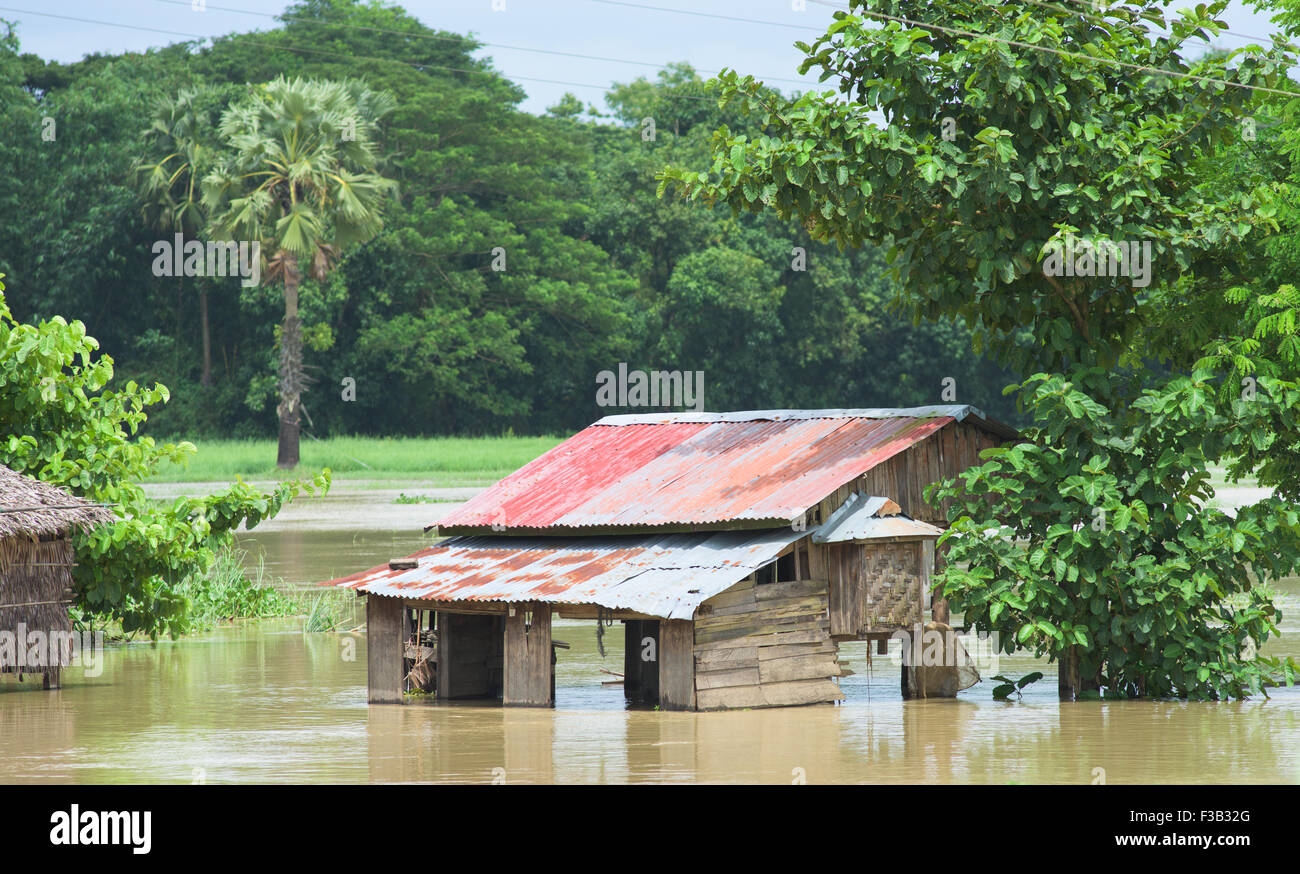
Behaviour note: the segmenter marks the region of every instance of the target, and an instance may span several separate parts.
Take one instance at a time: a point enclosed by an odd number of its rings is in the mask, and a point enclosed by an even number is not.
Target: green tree
[[[403,200],[385,210],[383,231],[342,258],[323,281],[304,275],[298,299],[306,369],[322,382],[356,378],[356,401],[344,402],[337,391],[312,396],[310,425],[319,433],[443,433],[555,432],[580,427],[603,413],[594,403],[593,377],[621,360],[643,367],[705,369],[709,406],[882,406],[933,402],[942,377],[957,376],[961,396],[1007,418],[1015,406],[997,393],[1011,378],[971,350],[969,330],[961,323],[919,324],[888,306],[894,291],[881,246],[838,252],[834,244],[813,240],[801,223],[769,214],[740,216],[655,196],[656,174],[665,163],[699,164],[708,157],[710,132],[721,123],[754,136],[764,131],[735,104],[720,108],[708,85],[684,64],[609,90],[609,117],[564,100],[556,117],[537,117],[519,109],[526,92],[495,70],[473,38],[428,27],[399,7],[354,0],[313,0],[288,7],[278,28],[63,64],[17,53],[16,39],[0,55],[0,114],[13,123],[0,147],[0,200],[14,207],[0,233],[0,256],[9,266],[10,304],[21,319],[76,314],[115,358],[118,377],[169,385],[173,397],[142,426],[157,435],[264,437],[277,401],[283,298],[280,285],[241,289],[232,281],[188,280],[182,298],[176,280],[152,276],[150,248],[159,234],[139,218],[140,108],[185,91],[212,92],[200,108],[206,113],[281,73],[306,79],[360,78],[398,100],[374,136]],[[722,272],[702,270],[699,255],[723,249],[764,272],[768,290],[785,289],[775,307],[749,313],[727,306],[702,310],[684,334],[679,295],[688,283],[713,301],[735,300]],[[213,386],[202,390],[202,307],[192,306],[195,287],[208,295]],[[144,152],[149,164],[175,151],[156,133]],[[45,115],[58,122],[57,142],[40,139]],[[755,325],[755,336],[737,346],[741,322]],[[656,138],[642,138],[645,117],[656,119]],[[753,368],[735,367],[737,353]]]
[[[723,100],[755,114],[770,133],[753,138],[721,128],[714,142],[711,174],[674,166],[663,175],[688,197],[724,201],[736,209],[771,210],[804,223],[814,237],[847,246],[887,243],[906,303],[920,316],[960,315],[984,343],[1024,369],[1134,361],[1144,323],[1160,320],[1161,297],[1122,277],[1051,277],[1042,270],[1045,250],[1071,236],[1095,241],[1151,241],[1157,281],[1216,274],[1230,259],[1234,244],[1270,217],[1266,191],[1210,192],[1198,184],[1197,163],[1207,150],[1239,135],[1250,86],[1285,86],[1287,59],[1275,52],[1242,51],[1187,61],[1198,33],[1218,31],[1222,0],[1166,22],[1159,0],[1092,14],[1007,3],[996,6],[957,0],[923,6],[896,0],[855,0],[852,13],[837,12],[827,34],[807,46],[801,72],[818,67],[840,93],[808,93],[792,101],[777,101],[754,80],[726,70],[719,80]],[[1024,328],[1032,329],[1033,346],[1020,344]]]
[[[256,242],[274,253],[268,260],[269,276],[283,280],[284,316],[280,336],[278,467],[291,468],[298,464],[302,393],[306,388],[302,357],[302,337],[298,297],[304,261],[310,276],[323,280],[347,247],[372,239],[382,228],[385,202],[397,192],[395,183],[376,172],[380,159],[374,144],[377,121],[395,107],[391,95],[368,90],[361,81],[289,80],[282,77],[253,89],[248,98],[231,106],[223,116],[219,131],[233,154],[204,178],[204,203],[211,212],[212,232],[219,238]]]
[[[944,535],[950,566],[944,571],[944,593],[962,607],[965,623],[995,631],[1008,654],[1021,646],[1059,662],[1061,697],[1187,697],[1205,699],[1248,696],[1283,678],[1289,686],[1300,676],[1295,660],[1266,657],[1258,652],[1279,630],[1281,614],[1268,587],[1300,566],[1300,508],[1276,496],[1228,514],[1214,505],[1211,463],[1249,451],[1260,435],[1274,432],[1280,415],[1294,432],[1300,407],[1300,387],[1265,377],[1258,396],[1220,396],[1208,370],[1180,376],[1156,388],[1116,396],[1113,374],[1099,368],[1078,371],[1073,380],[1038,373],[1024,383],[1024,401],[1034,414],[1034,440],[987,453],[987,461],[935,491],[936,498],[956,501],[949,532]]]
[[[114,384],[113,358],[98,353],[99,345],[81,322],[55,317],[32,324],[14,320],[0,285],[0,463],[113,508],[119,521],[75,537],[77,565],[74,570],[77,604],[86,612],[120,622],[124,632],[177,635],[189,629],[193,604],[180,588],[183,581],[207,570],[219,549],[230,544],[233,532],[274,516],[284,503],[303,490],[328,489],[328,470],[310,483],[286,482],[265,494],[242,482],[203,498],[182,497],[161,506],[149,500],[140,484],[165,461],[181,462],[196,450],[191,443],[161,444],[137,433],[148,417],[147,408],[167,402],[170,394],[163,385]]]
[[[1250,453],[1257,442],[1296,445],[1293,383],[1270,381],[1247,408],[1232,406],[1220,375],[1188,372],[1167,377],[1147,366],[1155,358],[1189,371],[1216,329],[1236,336],[1249,329],[1223,308],[1225,290],[1246,273],[1242,255],[1251,233],[1273,226],[1275,208],[1269,188],[1213,185],[1203,175],[1216,150],[1240,138],[1254,88],[1284,88],[1290,59],[1277,48],[1193,56],[1195,39],[1221,31],[1221,1],[1166,19],[1159,1],[1096,10],[946,0],[921,6],[910,0],[855,0],[806,51],[802,70],[818,68],[839,90],[776,101],[753,80],[728,71],[718,78],[723,101],[756,114],[766,132],[753,138],[722,127],[714,137],[711,172],[669,167],[661,180],[688,197],[798,219],[814,237],[847,246],[887,244],[902,300],[918,317],[962,317],[980,343],[1016,365],[1025,379],[1021,400],[1036,416],[1023,444],[989,452],[988,461],[940,493],[952,501],[949,562],[938,580],[956,609],[971,609],[976,624],[1060,660],[1064,699],[1106,688],[1112,694],[1242,695],[1263,687],[1264,663],[1243,664],[1237,641],[1247,635],[1260,644],[1277,612],[1263,592],[1242,609],[1231,603],[1253,572],[1263,584],[1295,569],[1298,558],[1295,508],[1273,498],[1238,511],[1237,522],[1204,508],[1206,469]],[[1057,275],[1048,266],[1068,238],[1151,243],[1152,275],[1088,275],[1085,267]],[[1163,620],[1111,628],[1112,616],[1145,607],[1150,596]],[[1081,533],[1097,510],[1125,522],[1104,538]],[[1052,581],[1035,582],[1045,567]]]
[[[147,226],[165,234],[180,234],[193,239],[206,230],[207,217],[202,204],[201,181],[215,160],[215,121],[221,110],[220,95],[216,88],[183,89],[174,97],[164,97],[157,102],[145,139],[153,154],[137,166],[137,183],[142,201],[142,215]],[[201,279],[198,291],[199,299],[202,364],[200,386],[212,385],[212,359],[208,292]]]

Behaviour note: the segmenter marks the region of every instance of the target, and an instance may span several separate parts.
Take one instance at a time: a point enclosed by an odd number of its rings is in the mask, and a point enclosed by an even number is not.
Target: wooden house
[[[70,536],[77,530],[84,530],[114,521],[115,517],[108,509],[0,465],[0,672],[43,676],[45,689],[58,688],[61,670],[67,666],[71,648],[62,644],[73,631],[67,608],[72,599],[73,544]],[[33,660],[29,647],[34,647],[41,655]]]
[[[409,557],[328,583],[367,595],[369,699],[373,702],[401,702],[422,651],[436,662],[434,689],[440,699],[499,698],[507,705],[550,706],[554,700],[552,616],[624,623],[626,693],[631,700],[673,709],[720,709],[839,701],[837,646],[845,640],[884,640],[923,621],[944,511],[923,501],[924,487],[976,464],[979,452],[1013,437],[1015,432],[965,405],[904,409],[794,410],[723,413],[662,413],[606,417],[512,474],[439,521],[436,529],[448,538]]]

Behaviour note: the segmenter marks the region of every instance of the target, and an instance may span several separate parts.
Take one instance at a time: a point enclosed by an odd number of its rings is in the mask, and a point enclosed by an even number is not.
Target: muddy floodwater
[[[625,782],[812,783],[1300,783],[1300,690],[1275,690],[1272,698],[1219,704],[1170,702],[1058,703],[1052,666],[1004,655],[981,683],[952,700],[902,701],[896,656],[868,655],[865,642],[841,647],[854,674],[841,680],[844,704],[717,713],[672,713],[626,707],[620,685],[604,685],[623,665],[621,625],[609,629],[600,655],[594,621],[557,620],[553,635],[572,647],[559,653],[555,709],[526,709],[417,701],[407,706],[367,706],[364,635],[302,633],[300,619],[227,626],[177,641],[109,646],[98,677],[70,668],[62,691],[41,692],[38,683],[0,680],[0,782],[7,783],[334,783],[389,782],[621,783]],[[341,495],[339,506],[295,509],[317,520],[296,525],[289,514],[245,537],[242,544],[274,575],[295,586],[372,566],[426,544],[418,530],[455,505],[450,503],[392,506],[382,495],[367,500],[421,522],[399,534],[347,525],[371,514]],[[1266,652],[1300,656],[1300,585],[1293,580],[1279,591],[1287,636]],[[1048,675],[1016,702],[993,702],[991,672],[1019,676],[1037,668]]]

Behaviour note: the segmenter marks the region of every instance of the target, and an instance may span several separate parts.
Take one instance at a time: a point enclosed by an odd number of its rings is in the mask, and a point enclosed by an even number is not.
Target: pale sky
[[[812,0],[468,0],[408,0],[400,5],[432,28],[475,35],[488,45],[479,54],[493,59],[496,68],[527,91],[526,111],[541,112],[570,90],[584,102],[603,106],[602,93],[612,83],[653,75],[658,65],[684,60],[709,74],[726,65],[785,90],[800,88],[796,68],[803,55],[793,47],[794,40],[810,40],[824,30],[833,10]],[[0,0],[0,18],[18,22],[22,49],[58,61],[73,61],[93,52],[139,51],[195,37],[276,27],[273,17],[289,4],[280,0]],[[1224,17],[1234,34],[1221,36],[1219,44],[1227,49],[1266,39],[1274,30],[1266,15],[1253,12],[1236,0]],[[544,54],[527,48],[594,56],[600,59]],[[1194,5],[1175,0],[1172,9]],[[733,17],[730,21],[693,13]],[[811,76],[804,88],[817,86]]]

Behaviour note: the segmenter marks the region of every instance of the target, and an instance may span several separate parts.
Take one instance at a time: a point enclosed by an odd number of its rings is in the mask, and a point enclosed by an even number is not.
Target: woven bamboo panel
[[[923,553],[921,543],[876,544],[862,549],[860,585],[863,600],[861,614],[867,632],[889,631],[909,628],[922,619],[921,589]]]

